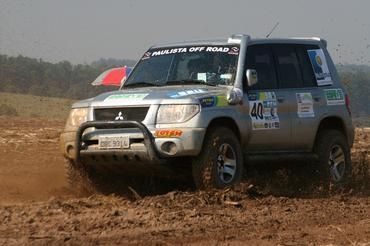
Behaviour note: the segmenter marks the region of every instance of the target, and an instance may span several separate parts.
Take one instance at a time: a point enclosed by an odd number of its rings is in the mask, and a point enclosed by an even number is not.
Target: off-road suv
[[[259,158],[311,158],[319,162],[320,172],[325,181],[338,185],[348,179],[351,171],[350,149],[353,144],[354,132],[351,119],[348,99],[326,47],[326,41],[318,38],[252,39],[247,35],[234,35],[224,40],[200,41],[153,46],[144,54],[120,89],[116,91],[99,95],[94,98],[78,102],[74,104],[61,139],[62,152],[68,161],[69,178],[74,185],[82,180],[91,180],[91,173],[102,167],[110,167],[119,170],[126,168],[153,170],[159,166],[175,166],[181,160],[189,160],[196,186],[201,189],[225,187],[240,182],[244,161]]]

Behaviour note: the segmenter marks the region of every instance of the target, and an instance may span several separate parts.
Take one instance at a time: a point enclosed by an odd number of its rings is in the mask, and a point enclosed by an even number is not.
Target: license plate
[[[99,148],[102,149],[114,149],[129,148],[129,137],[100,137],[99,140]]]

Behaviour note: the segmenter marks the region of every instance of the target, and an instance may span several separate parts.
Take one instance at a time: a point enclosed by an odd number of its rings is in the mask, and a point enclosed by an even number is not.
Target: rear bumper
[[[198,155],[201,150],[203,140],[205,133],[205,129],[201,128],[191,128],[181,129],[182,135],[180,136],[167,138],[154,136],[155,129],[149,130],[144,124],[134,121],[90,121],[81,125],[76,132],[64,132],[61,136],[61,148],[62,152],[67,158],[85,162],[93,162],[106,163],[110,162],[119,163],[137,162],[160,163],[177,157],[192,156]],[[123,134],[130,137],[130,147],[126,149],[100,149],[98,143],[100,136],[119,136]],[[175,147],[175,151],[168,152],[165,147],[170,145]]]

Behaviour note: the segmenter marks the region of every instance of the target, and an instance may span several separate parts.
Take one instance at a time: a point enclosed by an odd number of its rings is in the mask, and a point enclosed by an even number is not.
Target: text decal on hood
[[[104,101],[118,100],[122,101],[123,100],[140,100],[144,98],[149,94],[147,93],[141,93],[137,94],[123,94],[111,95],[107,97]]]
[[[191,89],[187,90],[181,91],[169,93],[168,96],[172,98],[177,98],[186,96],[191,95],[207,93],[209,91],[206,89]]]

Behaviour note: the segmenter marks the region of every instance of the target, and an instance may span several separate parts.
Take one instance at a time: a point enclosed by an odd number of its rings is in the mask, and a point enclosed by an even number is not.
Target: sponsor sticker
[[[148,52],[145,53],[141,59],[142,60],[144,60],[150,58],[152,53],[148,51]]]
[[[215,106],[216,102],[215,97],[206,97],[208,98],[204,98],[200,99],[200,103],[202,107],[211,107]]]
[[[344,105],[345,103],[345,97],[342,89],[326,89],[325,91],[324,89],[325,96],[327,103],[327,105]]]
[[[228,106],[228,104],[226,96],[219,95],[221,96],[216,96],[208,97],[200,99],[200,103],[202,107],[223,107]]]
[[[209,90],[206,89],[191,89],[187,90],[181,91],[169,93],[168,96],[172,98],[178,98],[190,95],[200,94],[205,93]]]
[[[311,93],[296,93],[297,105],[297,113],[299,118],[304,118],[313,117],[315,116],[314,112],[313,103],[313,98]]]
[[[137,94],[121,94],[111,95],[107,97],[104,101],[118,100],[122,101],[123,100],[140,100],[144,98],[149,94],[147,93],[141,93]]]
[[[231,47],[230,51],[227,53],[233,55],[238,55],[239,53],[239,47],[238,47],[234,46],[236,47]]]
[[[172,138],[181,137],[183,132],[181,131],[183,130],[173,129],[164,129],[162,130],[156,130],[155,133],[155,137],[160,138]]]
[[[249,104],[250,110],[249,114],[251,118],[252,124],[252,129],[255,130],[280,129],[280,123],[277,110],[277,103],[276,96],[274,92],[261,92],[259,93],[253,94],[249,96]]]
[[[309,50],[307,51],[311,62],[312,68],[313,68],[316,79],[318,86],[331,85],[333,84],[331,76],[327,63],[326,58],[322,49],[315,49],[313,50]]]
[[[190,47],[185,47],[167,48],[163,49],[151,50],[147,52],[142,56],[141,60],[144,60],[149,58],[154,57],[173,54],[188,53],[206,52],[213,53],[224,53],[232,55],[238,55],[240,50],[239,47],[235,46],[192,46]]]

